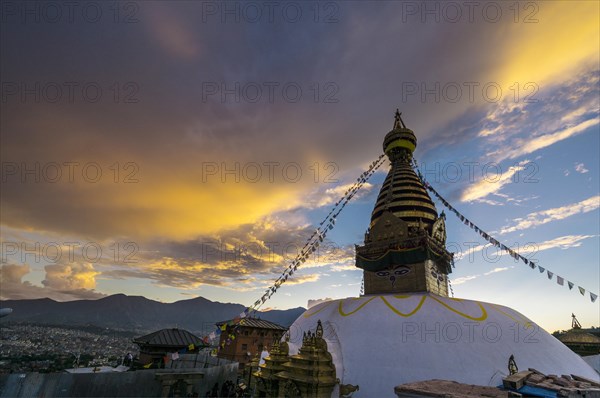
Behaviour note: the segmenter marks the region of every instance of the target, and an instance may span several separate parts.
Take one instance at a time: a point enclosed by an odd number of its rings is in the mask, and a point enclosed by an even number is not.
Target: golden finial
[[[394,125],[393,129],[395,130],[396,129],[406,128],[406,127],[401,117],[401,112],[399,112],[399,109],[396,109],[395,116]]]
[[[323,329],[322,324],[320,320],[318,320],[316,331],[316,337],[318,338],[322,338],[323,336]]]

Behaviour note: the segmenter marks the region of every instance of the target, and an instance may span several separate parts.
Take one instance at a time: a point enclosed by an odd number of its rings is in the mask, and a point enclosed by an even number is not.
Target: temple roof
[[[264,329],[271,329],[284,331],[288,329],[287,328],[272,322],[265,320],[257,318],[248,317],[246,318],[240,319],[234,322],[233,320],[223,321],[216,323],[217,326],[221,326],[224,324],[231,324],[233,323],[238,324],[243,320],[244,322],[241,326],[257,328]]]
[[[594,335],[590,333],[587,333],[583,331],[575,329],[577,330],[572,330],[563,335],[559,337],[559,340],[564,343],[577,344],[595,344],[600,345],[600,337]]]
[[[201,339],[190,332],[182,329],[173,328],[171,329],[163,329],[134,339],[133,342],[137,344],[141,344],[154,346],[177,347],[186,347],[192,344],[199,346],[205,345],[204,344]]]

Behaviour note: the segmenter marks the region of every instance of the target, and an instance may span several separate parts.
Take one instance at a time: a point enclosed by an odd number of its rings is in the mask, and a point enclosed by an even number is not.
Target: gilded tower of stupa
[[[365,294],[430,292],[443,296],[448,296],[448,284],[447,275],[451,273],[452,255],[446,249],[445,214],[438,215],[437,210],[421,181],[412,168],[413,153],[417,145],[417,140],[413,131],[407,128],[398,109],[395,115],[393,129],[384,137],[383,148],[391,164],[390,170],[383,184],[373,211],[369,228],[365,235],[364,245],[356,247],[356,266],[363,269]]]

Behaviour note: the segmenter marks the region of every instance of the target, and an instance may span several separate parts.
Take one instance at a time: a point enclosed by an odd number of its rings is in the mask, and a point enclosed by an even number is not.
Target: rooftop
[[[155,346],[178,347],[186,347],[192,344],[198,346],[202,346],[204,345],[201,339],[188,331],[181,329],[174,328],[170,329],[163,329],[134,339],[133,343]]]
[[[215,325],[220,326],[226,323],[231,324],[233,323],[238,324],[243,320],[242,326],[249,327],[265,329],[271,329],[284,331],[288,329],[287,328],[272,322],[258,318],[247,317],[242,319],[236,320],[234,323],[234,320],[224,321],[219,322]]]
[[[594,335],[581,330],[582,329],[574,329],[559,337],[559,340],[564,343],[592,344],[600,344],[600,337]]]

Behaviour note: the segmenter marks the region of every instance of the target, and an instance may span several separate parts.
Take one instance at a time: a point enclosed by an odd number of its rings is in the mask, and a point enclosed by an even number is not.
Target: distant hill
[[[241,313],[245,307],[239,304],[214,302],[201,297],[169,303],[162,303],[139,296],[128,296],[121,293],[96,300],[82,300],[63,302],[58,302],[51,299],[17,300],[0,301],[0,308],[12,307],[13,311],[9,316],[0,319],[0,324],[11,322],[22,322],[52,325],[76,326],[91,325],[104,328],[142,332],[174,327],[183,328],[196,333],[205,333],[214,328],[215,322],[231,319]],[[286,310],[275,310],[257,313],[258,317],[274,322],[287,327],[306,309],[299,307]]]

